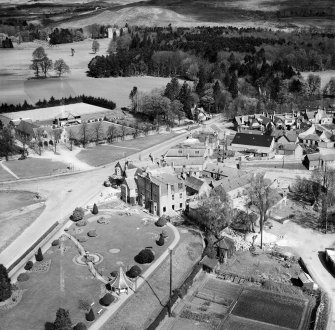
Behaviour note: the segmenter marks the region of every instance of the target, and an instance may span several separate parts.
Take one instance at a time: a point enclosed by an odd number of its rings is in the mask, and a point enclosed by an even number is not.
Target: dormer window
[[[179,152],[177,153],[182,154],[182,150],[181,149],[177,151]]]

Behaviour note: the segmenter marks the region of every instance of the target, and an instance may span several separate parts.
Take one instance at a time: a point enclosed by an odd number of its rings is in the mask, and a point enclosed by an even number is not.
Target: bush
[[[110,293],[106,293],[100,300],[101,301],[99,301],[101,305],[105,306],[109,306],[115,299]]]
[[[29,275],[26,273],[22,273],[18,276],[17,281],[22,282],[29,280]]]
[[[156,242],[157,245],[159,246],[163,246],[165,242],[164,237],[163,238],[162,233],[159,238]]]
[[[92,214],[98,214],[98,208],[96,204],[94,203],[93,207]]]
[[[142,271],[140,267],[137,265],[132,266],[127,272],[126,275],[131,278],[135,278],[139,276],[140,275]]]
[[[91,307],[90,302],[86,299],[79,299],[78,303],[78,307],[80,310],[89,311]]]
[[[76,226],[80,227],[85,226],[86,226],[88,222],[86,221],[88,220],[81,219],[83,220],[78,220],[80,221],[76,222]]]
[[[163,216],[160,217],[155,223],[156,226],[161,227],[165,226],[170,219],[168,216],[163,215]]]
[[[113,271],[109,274],[113,277],[117,277],[118,275],[118,271]]]
[[[142,264],[151,263],[154,259],[155,257],[153,251],[150,249],[142,249],[139,254],[135,257],[135,261],[138,263]]]
[[[76,324],[73,328],[73,330],[87,330],[87,327],[84,323],[80,322]]]
[[[86,320],[91,322],[95,320],[95,316],[93,311],[91,307],[88,313],[86,313]]]
[[[78,242],[82,243],[87,241],[89,239],[85,236],[80,236],[78,237],[77,238]]]
[[[168,237],[168,234],[166,230],[164,229],[163,229],[160,235],[163,236],[164,239]]]
[[[90,231],[86,234],[90,237],[96,237],[97,235],[96,230],[92,230]]]
[[[32,261],[28,261],[25,266],[24,269],[28,271],[32,269],[33,265],[33,262]]]
[[[0,265],[0,302],[3,301],[4,301],[11,297],[12,293],[11,281],[8,275],[8,272],[6,267],[1,264]]]
[[[39,248],[37,254],[35,256],[36,261],[40,262],[43,261],[44,258],[42,252],[41,248]]]
[[[72,220],[76,222],[83,219],[83,218],[85,214],[85,213],[84,209],[80,207],[77,207],[73,212],[73,213],[71,217]]]
[[[50,244],[53,246],[58,246],[60,243],[61,242],[57,239],[55,240]]]

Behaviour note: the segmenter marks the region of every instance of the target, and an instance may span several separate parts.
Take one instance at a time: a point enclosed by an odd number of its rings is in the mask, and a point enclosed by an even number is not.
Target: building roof
[[[320,138],[318,134],[308,134],[307,136],[306,134],[303,138],[303,140],[319,141],[320,141]]]
[[[278,148],[278,149],[286,151],[293,151],[297,149],[297,147],[301,146],[298,144],[283,144],[285,145],[280,145]]]
[[[249,184],[252,174],[250,174],[246,172],[241,172],[241,175],[230,178],[226,178],[219,180],[210,182],[214,189],[215,188],[220,185],[222,186],[227,193],[234,190],[238,188],[241,188]]]
[[[235,168],[225,166],[222,164],[216,164],[211,163],[207,164],[204,170],[204,172],[207,172],[215,174],[219,174],[220,176],[231,177],[237,176],[241,174],[241,171]]]
[[[332,154],[327,154],[321,155],[321,159],[326,162],[331,161],[335,161],[335,155],[334,153]]]
[[[187,144],[178,144],[166,152],[165,157],[183,157],[187,156],[192,157],[205,157],[206,155],[207,147],[202,144],[191,145]]]
[[[219,241],[214,242],[214,245],[218,246],[221,249],[229,250],[234,248],[235,246],[235,244],[233,240],[225,236],[218,240]]]
[[[186,178],[185,183],[186,186],[192,188],[194,190],[199,191],[204,184],[208,185],[207,184],[206,182],[198,178],[191,176]]]
[[[206,254],[206,257],[205,255],[201,261],[200,260],[200,264],[201,264],[206,267],[210,269],[214,269],[218,264],[219,261],[216,259],[209,258]]]
[[[246,145],[258,147],[270,147],[273,141],[273,136],[263,135],[248,134],[242,133],[237,133],[234,138],[232,142],[232,144],[242,145]]]
[[[19,124],[16,127],[16,131],[23,133],[30,136],[34,136],[35,135],[35,131],[39,126],[36,125],[29,122],[27,122],[23,120],[21,120]]]
[[[308,158],[309,161],[319,161],[321,159],[321,155],[319,153],[316,153],[312,154],[308,154],[307,153],[306,158]]]
[[[134,284],[125,274],[122,267],[120,267],[120,271],[119,271],[117,276],[114,280],[110,282],[110,286],[119,290],[122,290],[135,287],[134,286]]]
[[[202,157],[191,157],[187,159],[187,157],[169,157],[165,159],[167,165],[172,166],[190,166],[203,165],[205,161],[206,160]]]
[[[11,118],[10,118],[5,115],[1,115],[0,113],[0,120],[2,123],[4,127],[8,125],[11,121]]]
[[[75,104],[71,104],[51,107],[35,109],[23,111],[6,113],[6,116],[13,120],[23,118],[29,118],[34,121],[41,121],[50,119],[54,119],[62,113],[66,113],[67,112],[71,113],[75,113],[79,115],[97,113],[101,113],[106,112],[106,109],[101,107],[96,106],[84,103],[77,103]]]
[[[127,177],[129,178],[125,178],[125,181],[129,189],[129,190],[136,189],[137,189],[137,185],[134,177]]]
[[[290,131],[285,134],[286,139],[290,142],[295,142],[297,140],[298,136],[298,134],[297,133],[293,131]]]

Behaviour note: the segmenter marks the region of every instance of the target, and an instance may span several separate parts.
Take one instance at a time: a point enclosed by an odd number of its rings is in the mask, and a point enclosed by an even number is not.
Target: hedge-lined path
[[[170,223],[166,224],[171,228],[174,234],[174,240],[170,245],[162,254],[158,259],[151,264],[149,268],[145,271],[141,277],[137,278],[135,286],[137,291],[141,286],[146,280],[167,257],[169,253],[169,250],[173,250],[179,242],[180,238],[179,230],[178,232],[177,228]],[[89,330],[100,330],[101,328],[108,320],[134,293],[133,291],[129,291],[129,294],[121,294],[116,302],[107,307],[105,311],[89,328]]]

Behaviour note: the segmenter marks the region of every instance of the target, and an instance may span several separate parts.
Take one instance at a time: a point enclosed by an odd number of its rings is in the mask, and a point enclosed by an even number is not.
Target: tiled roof
[[[204,157],[206,153],[207,148],[206,146],[197,144],[197,145],[180,144],[176,146],[171,148],[165,155],[165,157],[184,157],[188,155],[190,156],[188,157]]]
[[[206,160],[202,157],[191,157],[187,159],[187,157],[167,157],[166,160],[167,165],[172,166],[173,163],[173,166],[182,166],[203,165],[205,161]]]
[[[197,191],[199,191],[205,182],[202,180],[198,178],[191,176],[192,177],[187,177],[185,181],[185,185]]]
[[[32,137],[35,135],[35,131],[39,126],[36,125],[29,122],[27,122],[23,120],[21,120],[19,124],[16,127],[16,131],[26,134]]]
[[[232,144],[243,145],[255,146],[264,147],[270,147],[273,140],[273,136],[263,135],[248,134],[242,133],[237,133],[234,138],[232,142]]]
[[[289,142],[294,142],[296,141],[298,136],[297,133],[292,131],[293,132],[287,132],[285,135],[285,136]]]
[[[208,173],[218,174],[227,177],[231,177],[241,175],[241,171],[235,168],[225,166],[220,164],[216,164],[210,163],[211,164],[207,164],[204,170],[204,172],[210,172]]]
[[[244,174],[246,175],[231,177],[233,178],[226,178],[216,181],[212,181],[212,184],[214,188],[215,188],[220,185],[223,187],[226,192],[229,192],[242,187],[248,184],[250,180],[251,176],[250,174]]]
[[[138,188],[137,187],[134,177],[127,177],[129,178],[125,178],[125,181],[127,185],[130,190],[134,189]]]
[[[319,141],[320,139],[320,137],[316,134],[310,134],[308,135],[303,137],[302,139],[305,140]]]

